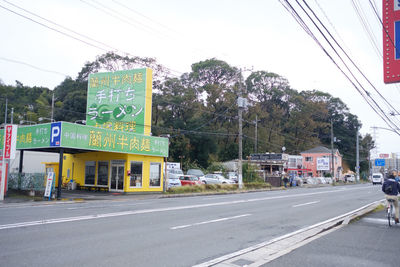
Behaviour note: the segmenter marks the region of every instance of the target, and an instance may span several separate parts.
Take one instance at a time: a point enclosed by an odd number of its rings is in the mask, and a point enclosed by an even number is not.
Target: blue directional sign
[[[375,166],[385,166],[385,159],[375,159]]]

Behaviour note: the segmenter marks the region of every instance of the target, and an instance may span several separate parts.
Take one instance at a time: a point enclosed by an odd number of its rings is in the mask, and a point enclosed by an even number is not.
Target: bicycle
[[[396,224],[395,221],[395,215],[394,204],[394,200],[392,199],[387,199],[388,203],[387,208],[387,213],[388,223],[389,227],[394,224]]]

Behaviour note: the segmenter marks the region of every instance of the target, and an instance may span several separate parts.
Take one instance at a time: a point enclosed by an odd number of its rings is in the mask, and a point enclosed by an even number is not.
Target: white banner
[[[52,187],[54,179],[54,172],[49,172],[47,176],[47,181],[45,190],[44,197],[49,197],[50,199],[52,188]]]

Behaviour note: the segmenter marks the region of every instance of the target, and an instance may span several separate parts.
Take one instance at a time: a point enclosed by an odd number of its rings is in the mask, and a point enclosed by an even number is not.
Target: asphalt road
[[[0,205],[0,266],[42,266],[46,265],[61,266],[189,266],[207,261],[242,249],[345,213],[372,202],[384,198],[379,186],[365,185],[342,186],[318,188],[298,188],[289,190],[239,194],[173,198],[90,202],[47,205]]]

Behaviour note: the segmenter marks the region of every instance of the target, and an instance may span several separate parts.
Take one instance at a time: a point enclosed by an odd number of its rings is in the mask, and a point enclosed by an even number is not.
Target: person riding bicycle
[[[400,184],[395,180],[395,176],[392,172],[384,182],[382,186],[382,190],[385,194],[386,199],[389,203],[389,199],[393,200],[394,201],[395,213],[395,222],[399,224],[399,207],[397,194],[398,195],[400,191]]]

